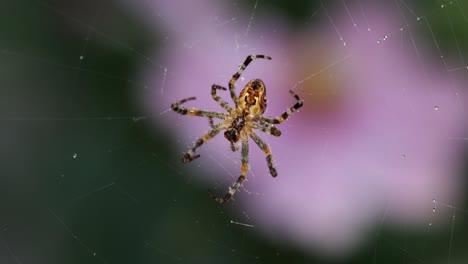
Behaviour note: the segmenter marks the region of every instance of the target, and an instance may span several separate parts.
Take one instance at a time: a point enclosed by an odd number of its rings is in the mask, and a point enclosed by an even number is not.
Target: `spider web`
[[[384,4],[371,1],[307,1],[284,4],[279,1],[211,1],[166,3],[162,1],[19,1],[4,2],[0,12],[1,140],[2,154],[0,218],[0,263],[283,263],[287,261],[302,263],[462,263],[467,261],[465,167],[467,136],[466,126],[467,76],[468,5],[462,1],[389,1]],[[220,195],[238,178],[241,152],[232,152],[223,136],[216,136],[200,149],[201,158],[187,164],[179,163],[180,155],[209,129],[208,120],[178,115],[169,109],[170,103],[186,97],[197,96],[190,106],[217,111],[223,111],[210,97],[210,86],[214,83],[224,86],[249,54],[265,54],[273,57],[272,61],[254,60],[237,82],[238,91],[252,78],[265,80],[268,91],[267,116],[276,116],[295,103],[288,90],[293,89],[304,101],[304,108],[278,127],[284,133],[278,138],[260,135],[271,147],[279,174],[275,179],[268,175],[264,154],[250,142],[250,169],[245,185],[228,204],[219,205],[209,199],[206,190],[211,189]],[[228,92],[219,94],[230,103]]]

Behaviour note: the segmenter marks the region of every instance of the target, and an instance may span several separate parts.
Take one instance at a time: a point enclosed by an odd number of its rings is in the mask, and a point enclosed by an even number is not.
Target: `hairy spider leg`
[[[265,153],[266,157],[266,159],[270,173],[273,177],[276,177],[278,175],[276,169],[273,164],[273,158],[271,152],[271,151],[268,145],[260,139],[260,137],[253,132],[250,135],[250,136],[260,149]]]
[[[249,55],[239,69],[233,76],[229,82],[229,88],[231,97],[235,105],[235,107],[238,107],[238,98],[235,91],[235,84],[243,72],[245,70],[252,60],[260,58],[262,59],[266,59],[270,60],[273,59],[269,56],[263,55]]]
[[[254,129],[257,129],[263,132],[277,137],[281,136],[281,131],[275,127],[273,126],[264,125],[260,125],[256,123],[254,123],[253,126]]]
[[[303,102],[296,93],[295,94],[292,90],[288,91],[295,97],[296,101],[296,102],[293,106],[289,108],[280,116],[273,118],[268,118],[261,116],[258,118],[261,120],[268,123],[275,124],[279,124],[285,121],[292,113],[297,111],[299,108],[303,106]]]
[[[209,124],[211,128],[214,128],[215,125],[214,124],[213,118],[212,117],[208,117]]]
[[[231,150],[234,152],[238,150],[239,148],[240,147],[236,144],[232,142],[230,142],[231,146]],[[215,125],[214,124],[213,118],[212,117],[208,117],[209,120],[209,124],[211,128],[214,128]]]
[[[213,86],[212,84],[211,94],[213,99],[222,107],[227,111],[230,112],[232,111],[231,107],[229,106],[227,102],[223,100],[220,96],[217,95],[217,90],[222,90],[226,91],[228,89],[224,87],[219,85],[214,84]]]
[[[227,114],[216,112],[210,111],[206,111],[195,108],[190,108],[178,107],[182,104],[189,101],[194,100],[197,98],[195,97],[190,97],[178,101],[172,104],[171,107],[174,111],[180,114],[185,115],[197,116],[224,119],[226,115]]]
[[[231,142],[231,150],[234,152],[238,150],[239,150],[239,145],[235,143]]]
[[[185,163],[190,162],[200,157],[200,155],[196,154],[196,150],[201,147],[204,143],[216,136],[223,128],[224,130],[223,123],[219,123],[219,124],[213,126],[213,129],[207,132],[203,137],[199,138],[191,148],[184,155],[181,159],[181,161]]]
[[[215,195],[210,191],[208,191],[209,196],[216,201],[220,203],[224,203],[231,199],[241,186],[244,181],[246,177],[246,175],[249,169],[248,161],[249,157],[249,148],[248,139],[247,137],[242,139],[241,161],[241,173],[236,182],[229,189],[228,193],[222,198],[218,197]]]

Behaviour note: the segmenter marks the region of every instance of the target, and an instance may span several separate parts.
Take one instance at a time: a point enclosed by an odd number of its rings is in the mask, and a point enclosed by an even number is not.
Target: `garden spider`
[[[276,128],[273,124],[279,124],[286,120],[292,113],[296,111],[303,105],[303,101],[291,89],[290,93],[296,98],[296,103],[285,111],[282,115],[275,118],[263,117],[267,105],[266,94],[266,89],[262,80],[256,79],[249,81],[237,97],[235,91],[235,83],[251,61],[258,58],[271,60],[271,57],[264,55],[249,55],[240,68],[233,76],[229,82],[229,91],[235,107],[231,108],[222,98],[217,95],[217,90],[227,90],[226,88],[216,84],[211,87],[211,94],[214,100],[222,106],[228,113],[224,113],[201,110],[194,108],[188,108],[180,107],[180,105],[197,98],[191,97],[177,101],[171,105],[171,108],[179,114],[206,117],[208,118],[211,129],[203,137],[199,138],[181,159],[182,162],[187,163],[201,156],[195,153],[204,143],[217,135],[220,131],[225,130],[224,137],[230,142],[232,151],[238,150],[238,146],[237,142],[241,141],[242,148],[241,153],[241,173],[238,179],[229,189],[228,193],[222,198],[216,196],[209,191],[210,197],[220,203],[227,202],[237,191],[241,187],[249,168],[248,162],[249,148],[248,140],[249,136],[266,155],[266,159],[270,173],[273,177],[277,177],[277,171],[273,164],[271,151],[269,147],[254,131],[256,129],[268,134],[278,137],[281,135],[281,131]],[[214,125],[213,118],[221,119],[220,123]]]

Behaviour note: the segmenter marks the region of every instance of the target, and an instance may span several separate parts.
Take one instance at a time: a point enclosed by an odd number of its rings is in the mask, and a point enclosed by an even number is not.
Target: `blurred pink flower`
[[[295,101],[287,91],[293,87],[305,102],[304,108],[278,127],[284,133],[278,138],[261,135],[271,146],[280,176],[274,179],[269,174],[263,153],[252,143],[250,159],[251,171],[244,186],[248,193],[240,191],[230,203],[238,203],[250,216],[250,222],[272,239],[308,250],[313,249],[332,254],[349,252],[359,246],[369,232],[385,218],[386,223],[410,223],[425,229],[431,216],[433,197],[452,202],[461,190],[457,188],[459,168],[457,162],[460,150],[454,140],[462,131],[463,110],[456,103],[459,84],[429,64],[423,65],[412,46],[403,46],[401,37],[409,38],[406,27],[401,28],[398,11],[385,6],[366,6],[365,15],[349,6],[355,25],[344,12],[327,10],[334,24],[325,15],[321,26],[292,34],[280,17],[255,17],[253,24],[248,14],[242,15],[231,13],[229,8],[216,1],[206,1],[179,1],[177,5],[155,0],[155,10],[159,12],[154,23],[162,25],[167,38],[163,53],[164,65],[149,69],[146,76],[154,89],[143,90],[142,97],[150,114],[162,113],[161,120],[185,143],[174,147],[183,152],[210,128],[205,118],[182,116],[168,110],[171,103],[186,97],[197,96],[197,100],[187,103],[192,107],[219,111],[223,111],[210,96],[210,86],[215,83],[225,86],[248,54],[265,54],[273,57],[273,61],[255,60],[247,69],[237,84],[238,92],[249,79],[260,78],[266,83],[268,100],[267,116],[278,116]],[[216,194],[223,194],[239,174],[239,152],[231,153],[228,142],[219,135],[200,149],[201,158],[194,162],[210,172],[206,184],[211,187],[217,183]],[[226,91],[222,97],[231,101]]]

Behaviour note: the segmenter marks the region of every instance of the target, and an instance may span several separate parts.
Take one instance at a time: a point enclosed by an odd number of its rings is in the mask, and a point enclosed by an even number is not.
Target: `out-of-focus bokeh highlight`
[[[411,1],[301,1],[290,3],[279,1],[153,1],[7,1],[0,12],[0,77],[2,85],[0,92],[0,139],[2,151],[0,211],[0,263],[328,263],[462,263],[468,260],[465,250],[467,243],[466,169],[468,128],[465,120],[468,102],[467,85],[468,5],[461,1],[441,2]],[[267,86],[267,116],[278,116],[295,102],[288,90],[293,89],[304,101],[305,106],[278,127],[283,133],[278,138],[258,133],[271,147],[279,175],[276,179],[269,175],[263,152],[250,142],[250,171],[243,187],[228,204],[218,205],[207,196],[207,188],[222,196],[240,173],[240,152],[233,152],[221,134],[201,147],[199,159],[187,164],[179,163],[180,156],[200,137],[210,129],[207,118],[181,116],[170,109],[170,103],[196,95],[186,106],[224,112],[209,95],[212,83],[225,86],[249,54],[268,54],[273,60],[254,60],[236,83],[238,93],[250,79],[261,78]],[[229,92],[219,91],[222,98],[231,103]]]

